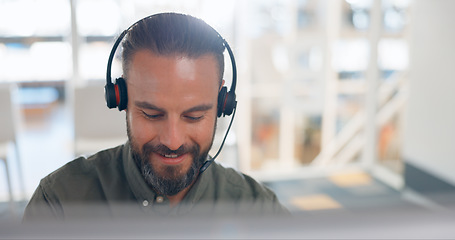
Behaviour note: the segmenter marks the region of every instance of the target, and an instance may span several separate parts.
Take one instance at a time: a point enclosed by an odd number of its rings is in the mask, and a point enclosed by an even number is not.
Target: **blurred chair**
[[[126,119],[124,111],[120,112],[116,109],[108,109],[104,97],[104,82],[95,83],[89,83],[84,86],[79,86],[75,87],[74,98],[74,133],[75,137],[74,148],[74,152],[76,156],[83,155],[89,155],[95,153],[100,150],[113,147],[125,143],[127,139],[126,128]]]
[[[14,213],[14,201],[11,176],[10,172],[11,162],[11,154],[10,149],[14,148],[20,183],[22,194],[22,198],[24,198],[25,190],[22,173],[22,170],[20,162],[19,153],[16,136],[17,131],[20,120],[20,113],[18,105],[12,99],[12,94],[16,89],[16,85],[10,84],[0,84],[0,127],[0,161],[4,162],[8,190],[9,194],[10,208]]]

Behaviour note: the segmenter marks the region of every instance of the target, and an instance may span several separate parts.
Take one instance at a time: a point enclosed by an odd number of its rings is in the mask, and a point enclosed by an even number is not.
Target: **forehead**
[[[182,55],[173,55],[167,56],[157,55],[147,50],[142,50],[135,53],[132,57],[131,65],[129,69],[127,83],[129,88],[134,91],[134,94],[150,95],[151,93],[166,95],[169,97],[178,97],[182,95],[187,95],[191,91],[197,94],[206,94],[209,92],[217,92],[219,85],[219,73],[216,58],[211,54],[207,54],[196,58],[192,58]]]
[[[184,52],[181,53],[177,52],[168,53],[166,54],[156,53],[149,49],[145,48],[143,49],[139,49],[133,52],[128,58],[124,58],[122,61],[123,68],[125,77],[128,77],[130,75],[132,66],[137,65],[137,58],[144,59],[145,56],[152,57],[156,61],[161,61],[165,59],[173,59],[184,58],[188,59],[199,60],[206,59],[212,62],[218,72],[218,79],[221,83],[223,77],[224,69],[224,57],[222,56],[220,61],[220,57],[214,53],[210,52],[198,55],[191,55]],[[150,57],[149,60],[153,60]]]

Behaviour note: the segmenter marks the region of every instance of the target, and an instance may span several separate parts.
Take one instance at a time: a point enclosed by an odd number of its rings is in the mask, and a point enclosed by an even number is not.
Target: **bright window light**
[[[355,71],[362,71],[366,69],[368,64],[369,56],[369,44],[367,40],[363,39],[356,40],[341,40],[337,41],[334,45],[334,49],[333,66],[336,70],[340,71],[348,71],[346,72]]]
[[[379,68],[386,70],[404,70],[408,68],[409,62],[409,56],[408,47],[407,43],[403,40],[391,39],[384,39],[379,42],[378,48],[379,54]]]
[[[30,49],[30,56],[32,64],[29,67],[30,72],[34,74],[34,76],[30,76],[31,79],[42,80],[64,80],[69,79],[71,72],[71,48],[69,43],[63,42],[37,42],[32,45]]]
[[[111,0],[79,0],[77,7],[77,20],[79,27],[79,33],[84,36],[94,35],[95,36],[110,36],[115,35],[120,28],[120,15],[121,17],[120,9],[116,2]]]

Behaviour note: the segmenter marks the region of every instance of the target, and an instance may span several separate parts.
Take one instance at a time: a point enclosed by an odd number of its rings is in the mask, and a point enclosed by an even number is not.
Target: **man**
[[[209,26],[201,20],[182,14],[166,13],[151,16],[138,22],[128,29],[123,44],[123,77],[128,98],[120,96],[125,105],[128,142],[115,148],[102,151],[86,159],[81,157],[69,163],[42,179],[24,213],[24,220],[40,218],[61,219],[69,219],[81,217],[123,217],[127,214],[145,216],[178,216],[194,213],[221,214],[287,214],[288,212],[279,202],[273,192],[248,176],[214,163],[203,172],[201,168],[209,157],[208,153],[212,145],[216,127],[219,93],[223,85],[224,60],[223,53],[225,48],[223,39]],[[125,95],[121,90],[117,95]]]

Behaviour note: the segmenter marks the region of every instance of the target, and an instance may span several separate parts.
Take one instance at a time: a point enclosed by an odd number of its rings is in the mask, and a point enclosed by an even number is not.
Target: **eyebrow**
[[[141,101],[136,101],[135,104],[137,107],[145,109],[153,110],[161,112],[166,112],[166,110],[162,108],[158,107],[153,104],[147,102]],[[211,104],[202,104],[190,108],[186,110],[183,112],[184,114],[192,112],[205,111],[209,110],[213,108],[213,105]]]
[[[209,104],[204,104],[196,106],[184,111],[183,113],[188,113],[192,112],[205,111],[209,110],[213,108],[213,105]]]
[[[161,112],[165,112],[165,110],[154,105],[150,103],[142,101],[135,101],[135,105],[140,108],[146,109],[153,110]]]

